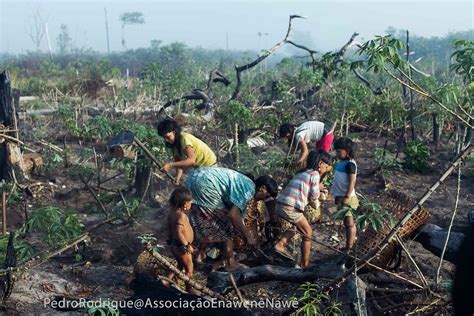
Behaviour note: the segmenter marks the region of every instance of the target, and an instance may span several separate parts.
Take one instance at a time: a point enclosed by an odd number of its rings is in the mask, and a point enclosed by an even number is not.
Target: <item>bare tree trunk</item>
[[[105,22],[106,33],[107,41],[107,53],[110,54],[110,50],[109,33],[108,22],[107,11],[105,7],[104,6]]]
[[[472,141],[472,135],[473,129],[467,126],[465,128],[467,129],[464,140],[464,147],[466,147],[470,145]],[[471,118],[469,123],[472,125],[474,125],[474,119]]]
[[[10,79],[8,74],[5,70],[4,72],[0,74],[0,125],[7,130],[12,129],[14,122],[14,117],[15,113],[12,100],[12,95],[11,84]],[[9,180],[8,152],[7,149],[7,141],[4,137],[2,142],[0,144],[0,180]],[[8,136],[16,136],[11,132],[4,132]],[[3,133],[0,129],[0,133]]]
[[[439,137],[440,133],[439,128],[439,124],[437,120],[437,113],[433,112],[432,114],[432,118],[433,136],[433,143],[434,145],[438,145],[439,141]]]
[[[416,135],[414,122],[414,118],[413,97],[413,90],[410,89],[408,98],[409,102],[410,110],[409,114],[410,122],[411,135],[412,141],[416,141]],[[409,32],[407,29],[406,34],[406,58],[407,64],[409,61],[410,48],[409,41]],[[411,77],[411,69],[408,69],[408,76]],[[404,93],[406,90],[404,87]],[[406,97],[406,93],[405,92],[405,97]]]

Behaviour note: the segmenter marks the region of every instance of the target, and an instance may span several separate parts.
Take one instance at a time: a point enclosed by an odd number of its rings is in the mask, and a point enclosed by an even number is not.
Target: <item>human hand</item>
[[[172,163],[166,163],[162,166],[161,170],[165,172],[169,172],[170,171],[172,167]]]
[[[190,243],[187,248],[187,252],[192,255],[196,252],[196,250]]]
[[[342,200],[342,204],[345,205],[350,205],[350,199],[348,197],[344,197]]]
[[[256,241],[253,235],[254,234],[248,233],[247,237],[246,235],[247,243],[251,249],[256,249]]]
[[[328,198],[327,197],[326,193],[322,192],[321,191],[319,198],[320,201],[324,201]]]

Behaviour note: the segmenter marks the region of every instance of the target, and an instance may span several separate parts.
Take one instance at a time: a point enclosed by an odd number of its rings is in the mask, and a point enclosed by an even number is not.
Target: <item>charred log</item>
[[[190,95],[186,95],[182,97],[177,99],[171,100],[165,103],[160,110],[161,113],[167,107],[179,104],[182,101],[194,101],[198,100],[203,101],[198,105],[195,107],[199,110],[200,110],[206,109],[206,112],[211,112],[215,109],[216,105],[207,94],[207,93],[202,90],[198,89],[194,89]]]
[[[271,281],[303,282],[320,278],[334,278],[342,274],[344,270],[344,260],[339,256],[322,260],[316,261],[312,267],[305,269],[290,268],[286,267],[271,265],[264,265],[232,272],[212,272],[208,278],[208,287],[218,292],[225,293],[231,290],[233,286],[229,278],[229,274],[233,275],[237,286],[241,286],[249,284]]]
[[[421,227],[417,236],[414,240],[422,244],[423,247],[431,252],[436,256],[440,257],[447,237],[448,236],[447,231],[440,227],[436,225],[432,224],[426,224]],[[453,263],[457,262],[458,253],[465,238],[465,236],[463,233],[455,232],[451,232],[444,257],[444,259]]]
[[[344,257],[338,256],[317,261],[310,268],[304,269],[291,268],[272,265],[266,265],[230,272],[212,272],[208,277],[208,286],[215,291],[223,293],[227,293],[233,289],[233,287],[230,275],[232,275],[237,286],[270,281],[280,281],[300,283],[315,280],[319,278],[335,278],[343,274],[345,270],[344,265]],[[365,299],[366,285],[359,277],[350,276],[342,285],[347,291],[351,301],[351,307],[357,315],[367,315]]]

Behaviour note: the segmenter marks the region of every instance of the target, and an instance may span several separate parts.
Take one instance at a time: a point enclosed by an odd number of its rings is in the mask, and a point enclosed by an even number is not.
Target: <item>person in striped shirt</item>
[[[306,168],[295,175],[278,197],[275,213],[280,217],[295,225],[302,235],[301,250],[301,260],[300,265],[303,269],[308,266],[311,247],[312,228],[303,214],[305,208],[308,204],[315,208],[317,200],[320,195],[320,178],[332,170],[332,158],[328,153],[323,150],[318,150],[309,152]],[[274,249],[276,253],[286,258],[293,257],[286,250],[286,246],[288,242],[294,235],[294,230],[285,230],[275,244]]]

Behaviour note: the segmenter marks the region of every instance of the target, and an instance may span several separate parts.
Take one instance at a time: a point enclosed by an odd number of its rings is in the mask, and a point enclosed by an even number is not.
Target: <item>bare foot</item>
[[[203,293],[200,291],[193,288],[191,288],[187,290],[190,294],[195,294],[193,295],[201,296]]]
[[[225,267],[225,264],[224,259],[218,261],[213,264],[211,269],[212,271],[216,271],[222,267]]]
[[[202,263],[204,260],[206,255],[204,251],[202,250],[197,250],[194,261],[197,263]]]
[[[171,287],[171,285],[169,281],[165,280],[161,279],[163,280],[160,280],[163,285],[169,288]]]

